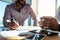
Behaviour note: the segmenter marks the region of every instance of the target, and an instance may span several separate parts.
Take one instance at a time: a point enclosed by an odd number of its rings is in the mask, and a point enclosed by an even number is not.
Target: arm
[[[37,21],[36,16],[32,8],[30,7],[29,6],[29,11],[31,16],[34,21],[34,26],[37,26]]]
[[[7,20],[11,21],[11,16],[10,12],[11,14],[9,6],[7,5],[5,9],[5,11],[3,19],[3,23],[5,27],[8,27],[8,23]]]
[[[59,29],[59,25],[56,19],[52,17],[46,16],[45,17],[41,17],[40,21],[39,24],[41,28],[47,27],[45,28],[53,30],[58,31]],[[41,19],[44,18],[44,21],[42,20]]]
[[[9,28],[14,30],[15,29],[19,26],[13,21],[11,13],[11,7],[9,6],[7,6],[5,10],[5,13],[3,19],[3,23],[5,27],[9,27]],[[8,20],[8,21],[7,22],[7,20]],[[8,22],[9,21],[11,22]]]

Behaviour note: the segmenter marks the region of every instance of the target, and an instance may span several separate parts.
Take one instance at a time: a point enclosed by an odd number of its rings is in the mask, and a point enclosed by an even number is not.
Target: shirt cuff
[[[12,22],[10,20],[6,20],[6,22]]]

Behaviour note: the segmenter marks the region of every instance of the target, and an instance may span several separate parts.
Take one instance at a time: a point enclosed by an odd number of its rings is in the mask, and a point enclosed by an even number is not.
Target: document
[[[31,26],[21,26],[15,30],[4,31],[0,32],[0,33],[3,37],[12,36],[16,36],[21,35],[25,33],[25,34],[30,31],[36,30],[40,30],[42,28],[35,26],[37,27]]]

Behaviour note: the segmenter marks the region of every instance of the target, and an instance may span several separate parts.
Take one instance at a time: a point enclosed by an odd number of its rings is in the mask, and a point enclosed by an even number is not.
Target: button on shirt
[[[23,8],[22,8],[20,12],[19,12],[17,7],[15,3],[13,3],[11,4],[6,6],[5,13],[3,18],[3,22],[4,26],[8,26],[7,23],[6,19],[7,20],[10,20],[11,22],[11,19],[16,20],[14,21],[18,22],[19,25],[24,25],[24,22],[29,16],[30,15],[34,21],[34,25],[36,25],[36,20],[37,22],[36,17],[36,16],[29,4],[25,4]]]

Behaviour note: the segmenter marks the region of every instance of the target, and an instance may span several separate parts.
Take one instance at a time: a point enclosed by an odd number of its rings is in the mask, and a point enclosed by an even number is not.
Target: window
[[[2,1],[10,3],[12,3],[12,0],[0,0]]]
[[[9,3],[8,3],[0,1],[0,26],[3,26],[3,21],[2,23],[3,19],[3,18],[5,10],[6,5],[11,4]]]
[[[56,16],[55,16],[59,24],[60,24],[60,0],[56,0]]]
[[[38,0],[38,18],[39,16],[38,20],[40,20],[40,17],[45,16],[50,16],[55,17],[55,0]]]

